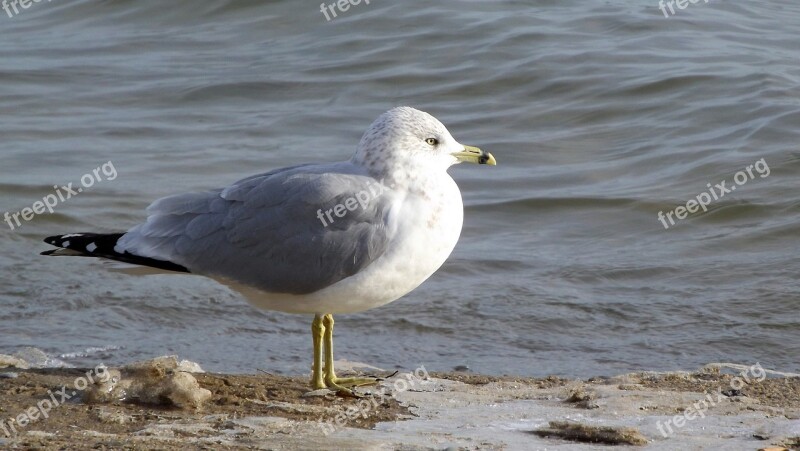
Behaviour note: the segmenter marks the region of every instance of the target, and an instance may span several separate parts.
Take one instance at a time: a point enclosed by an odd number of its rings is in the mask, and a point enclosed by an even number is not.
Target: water
[[[307,373],[311,358],[310,317],[255,311],[236,293],[200,277],[170,275],[137,277],[119,273],[115,264],[87,259],[39,257],[44,236],[75,231],[119,231],[138,223],[148,202],[169,194],[218,187],[253,173],[293,164],[345,160],[372,119],[393,106],[407,104],[431,112],[443,121],[458,140],[493,151],[500,166],[452,168],[466,201],[465,224],[459,245],[443,268],[416,291],[387,307],[337,318],[337,357],[391,368],[446,370],[463,365],[478,373],[589,376],[640,370],[690,369],[711,361],[733,361],[792,371],[800,371],[800,286],[798,279],[800,88],[800,5],[793,1],[696,3],[666,19],[655,2],[501,1],[373,2],[352,7],[329,21],[314,3],[279,1],[142,2],[111,0],[39,2],[10,19],[0,10],[0,214],[17,212],[57,190],[52,185],[79,184],[83,175],[111,160],[116,173],[14,230],[0,223],[0,352],[13,353],[31,345],[71,365],[115,364],[174,352],[213,371]],[[694,213],[666,229],[657,218],[702,193],[761,159],[770,168],[710,205],[708,213]]]

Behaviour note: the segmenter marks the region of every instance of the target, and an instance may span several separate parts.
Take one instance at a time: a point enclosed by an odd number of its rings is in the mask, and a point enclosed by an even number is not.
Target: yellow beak
[[[454,156],[461,162],[465,162],[477,164],[497,165],[496,161],[492,154],[484,151],[476,147],[468,146],[463,146],[465,150],[451,154]]]

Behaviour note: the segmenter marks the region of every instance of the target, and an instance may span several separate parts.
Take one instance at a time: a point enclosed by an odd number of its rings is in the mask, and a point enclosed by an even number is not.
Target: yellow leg
[[[311,329],[312,330],[313,348],[313,358],[311,386],[315,390],[321,389],[326,387],[323,377],[322,364],[322,343],[325,333],[325,327],[323,323],[323,316],[318,314],[314,318]]]
[[[349,394],[353,394],[352,390],[344,387],[355,387],[375,384],[382,379],[371,377],[357,377],[339,378],[335,375],[333,359],[333,330],[334,322],[332,314],[327,314],[322,317],[322,324],[324,331],[325,363],[324,378],[324,382],[328,389]]]

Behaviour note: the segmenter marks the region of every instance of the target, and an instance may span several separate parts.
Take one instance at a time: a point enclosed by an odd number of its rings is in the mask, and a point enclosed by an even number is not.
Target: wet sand
[[[50,450],[86,448],[109,449],[410,449],[607,449],[610,445],[625,449],[702,449],[720,447],[729,449],[800,448],[800,376],[756,371],[751,367],[711,364],[694,372],[646,373],[594,378],[584,381],[550,377],[541,379],[485,376],[466,373],[399,373],[385,380],[379,386],[361,389],[362,398],[344,397],[327,391],[309,392],[307,377],[287,377],[268,374],[242,375],[195,373],[174,368],[122,369],[113,381],[131,380],[123,393],[96,380],[83,390],[72,390],[94,369],[19,369],[11,367],[0,370],[0,420],[0,446]],[[164,387],[173,387],[178,375],[195,392],[209,395],[185,403]],[[37,405],[45,400],[59,401],[64,392],[71,398],[50,408],[45,419]],[[23,426],[13,419],[25,412],[37,419]]]

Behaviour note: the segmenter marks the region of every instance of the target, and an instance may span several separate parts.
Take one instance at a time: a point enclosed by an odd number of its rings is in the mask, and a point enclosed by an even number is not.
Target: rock
[[[5,368],[12,367],[22,369],[26,369],[30,368],[29,364],[24,360],[14,356],[2,354],[0,354],[0,368]]]
[[[301,397],[305,398],[324,397],[333,394],[335,394],[335,392],[326,388],[315,390],[303,394]]]
[[[595,426],[567,421],[551,421],[548,426],[531,432],[542,437],[558,437],[567,440],[589,443],[601,443],[613,445],[627,444],[628,445],[645,445],[649,441],[634,428],[620,428],[605,426]]]
[[[184,408],[193,408],[198,409],[207,401],[211,398],[212,394],[209,390],[201,388],[195,378],[189,372],[177,372],[161,384],[159,397],[165,397],[171,401],[176,406]]]
[[[25,362],[28,366],[25,368],[65,368],[70,366],[59,359],[50,356],[38,348],[30,347],[24,347],[13,356]]]
[[[131,415],[120,412],[109,410],[104,408],[100,408],[95,410],[94,414],[97,419],[103,423],[120,424],[130,423],[134,421],[133,417]]]
[[[575,404],[577,407],[587,409],[595,409],[600,407],[596,402],[597,395],[595,391],[591,390],[587,390],[586,386],[583,386],[571,389],[565,402]]]
[[[84,395],[84,401],[91,403],[106,403],[118,401],[137,402],[145,404],[170,405],[181,408],[199,408],[211,398],[212,394],[209,390],[201,388],[195,377],[188,371],[203,371],[197,364],[184,360],[179,363],[175,356],[165,356],[148,361],[137,362],[118,369],[107,369],[107,377],[98,381],[87,389]]]
[[[198,363],[187,360],[181,360],[177,367],[177,370],[190,373],[205,373]]]
[[[117,401],[123,401],[128,397],[127,390],[130,385],[130,381],[123,381],[120,371],[116,369],[105,369],[105,377],[97,379],[94,384],[90,385],[84,392],[83,398],[86,403],[107,403]]]

